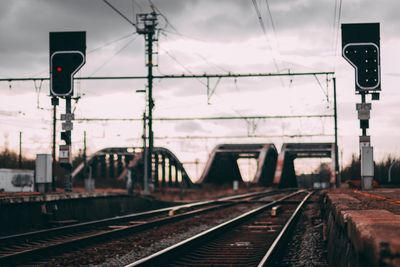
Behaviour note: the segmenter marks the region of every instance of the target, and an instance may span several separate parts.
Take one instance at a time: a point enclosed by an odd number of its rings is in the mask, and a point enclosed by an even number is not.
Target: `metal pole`
[[[148,168],[147,160],[148,162],[147,153],[147,136],[146,117],[146,112],[144,112],[143,115],[143,153],[144,165],[143,176],[144,190],[146,190],[147,186]]]
[[[52,191],[56,192],[56,181],[55,176],[56,158],[56,123],[57,119],[56,116],[57,106],[59,102],[57,97],[52,97],[51,102],[53,106],[53,116],[52,143]]]
[[[152,112],[154,104],[152,95],[153,83],[153,75],[152,71],[153,65],[153,38],[155,25],[154,22],[150,26],[147,35],[148,47],[148,140],[147,163],[147,175],[145,183],[145,193],[149,193],[149,185],[152,181],[152,161],[153,143],[152,118]]]
[[[71,175],[72,167],[72,163],[68,163],[70,164],[66,164],[65,168],[66,172],[66,177],[65,192],[72,192],[72,179]],[[66,96],[66,114],[71,114],[71,98],[70,96]],[[66,145],[71,146],[71,131],[67,129],[66,134],[67,134],[69,138],[67,138]]]
[[[19,132],[19,162],[18,160],[19,164],[19,169],[23,168],[22,167],[22,132]]]
[[[84,131],[84,138],[83,142],[84,140],[83,147],[83,155],[84,171],[84,176],[86,177],[84,177],[86,180],[87,168],[87,156],[86,152],[87,148],[87,141],[86,136],[87,138],[86,131]]]
[[[373,148],[371,145],[370,137],[367,134],[367,128],[369,128],[369,114],[367,117],[363,117],[361,111],[367,108],[362,108],[362,106],[366,105],[366,93],[361,91],[361,106],[359,112],[360,125],[362,130],[362,134],[360,137],[360,152],[361,174],[361,190],[369,190],[373,189],[374,164],[373,161]],[[369,112],[370,107],[367,111]]]
[[[337,103],[336,84],[336,79],[337,78],[333,77],[333,81],[334,99],[334,122],[335,148],[335,172],[336,186],[339,187],[340,187],[341,182],[339,163],[338,143],[338,136],[337,117]]]
[[[361,93],[361,96],[362,104],[366,103],[366,97],[365,93]],[[362,136],[366,136],[367,134],[367,129],[366,127],[362,127]]]

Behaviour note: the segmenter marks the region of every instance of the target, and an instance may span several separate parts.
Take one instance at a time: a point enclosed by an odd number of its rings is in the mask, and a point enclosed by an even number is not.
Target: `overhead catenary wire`
[[[226,73],[229,73],[230,71],[219,65],[213,62],[212,62],[206,57],[202,55],[198,52],[194,52],[194,56],[195,55],[205,62],[207,64],[217,69]],[[194,39],[190,37],[188,37],[183,34],[182,34],[176,30],[175,31],[175,32],[168,31],[165,29],[161,29],[160,32],[164,33],[162,34],[167,40],[168,42],[168,35],[165,33],[168,33],[177,34],[177,35],[189,40],[193,39],[195,41],[205,42],[205,41]],[[162,73],[161,70],[160,73]]]
[[[280,63],[283,65],[284,69],[288,69],[289,70],[286,65],[284,61],[281,60],[281,53],[278,36],[276,28],[275,23],[271,10],[270,5],[268,0],[265,0],[266,5],[268,14],[271,22],[271,25],[274,39],[275,39],[276,48],[279,58]]]
[[[335,57],[337,54],[337,50],[339,38],[339,33],[341,17],[342,5],[342,0],[339,0],[339,8],[338,15],[337,26],[338,24],[337,29],[336,37],[335,52]]]
[[[183,64],[175,57],[168,51],[166,49],[160,48],[160,50],[161,50],[167,55],[174,61],[179,65],[186,71],[190,74],[193,75],[194,75],[192,71],[187,67]],[[205,83],[201,80],[196,78],[199,82],[200,83],[205,86],[207,87],[207,84]]]
[[[95,52],[104,48],[111,45],[126,39],[136,34],[137,33],[130,33],[118,38],[105,43],[99,46],[88,51],[87,54],[89,54]]]
[[[332,54],[335,54],[336,35],[337,23],[337,10],[338,0],[335,0],[334,11],[333,19],[332,30]]]
[[[90,74],[89,77],[91,77],[99,71],[106,65],[116,56],[124,50],[131,44],[136,40],[139,35],[137,35],[131,40],[130,40],[123,46],[118,50],[103,63]]]
[[[316,80],[321,90],[326,98],[326,99],[329,104],[329,97],[328,92],[325,92],[323,87],[320,81],[316,75],[314,75],[314,77]]]
[[[198,117],[165,117],[153,118],[154,121],[181,121],[202,120],[243,120],[258,119],[262,120],[269,119],[287,119],[310,118],[332,117],[334,116],[330,114],[304,114],[302,115],[282,115],[260,116],[220,116]],[[143,120],[143,118],[75,118],[75,121],[84,121],[88,122],[93,121],[102,121],[106,122],[115,121],[139,121],[139,122]]]
[[[172,24],[163,12],[161,12],[161,10],[152,2],[154,1],[149,0],[148,1],[152,7],[156,10],[165,21],[166,22],[166,26],[168,26],[176,32],[179,32],[175,26],[173,25]]]
[[[273,30],[273,33],[276,39],[276,29],[274,21],[270,7],[269,2],[268,0],[265,0],[267,8],[268,13],[270,18],[272,30]]]
[[[254,138],[299,138],[320,137],[330,137],[334,135],[332,134],[320,133],[316,133],[314,134],[295,134],[289,135],[291,134],[273,135],[234,135],[228,136],[230,135],[224,136],[189,136],[191,135],[185,136],[155,136],[154,139],[165,140],[171,139],[180,140],[186,140],[205,139],[203,140],[210,139],[233,139]]]
[[[255,9],[259,23],[263,32],[266,35],[267,34],[264,22],[258,5],[257,0],[252,0],[253,5]]]
[[[270,41],[268,37],[268,34],[266,30],[265,23],[262,17],[262,14],[258,5],[257,0],[252,0],[253,5],[255,9],[258,20],[264,34],[268,47],[269,48],[271,52],[273,52],[273,48]],[[278,73],[280,72],[280,70],[277,62],[274,56],[273,56],[272,60],[275,68]],[[282,79],[280,78],[281,83],[283,87],[285,86]]]
[[[132,21],[116,8],[110,3],[106,0],[103,0],[103,2],[104,2],[112,9],[117,13],[124,19],[133,26],[134,26],[136,30],[137,29],[137,25]]]
[[[337,69],[336,68],[336,60],[335,60],[337,56],[339,39],[340,26],[342,9],[342,0],[335,0],[334,22],[333,31],[334,31],[333,42],[333,52],[334,56],[333,65],[333,70]]]
[[[299,72],[277,73],[233,73],[221,74],[215,73],[209,74],[205,73],[201,74],[192,74],[194,73],[187,74],[183,73],[178,75],[173,74],[159,75],[154,75],[153,78],[156,79],[176,79],[207,78],[233,78],[256,77],[268,77],[291,76],[301,76],[324,75],[333,75],[336,73],[332,71],[325,71],[321,72]],[[118,80],[141,79],[147,79],[147,76],[99,76],[95,77],[79,77],[73,78],[76,80]],[[0,82],[24,81],[45,80],[49,80],[49,77],[10,77],[8,78],[0,78]]]

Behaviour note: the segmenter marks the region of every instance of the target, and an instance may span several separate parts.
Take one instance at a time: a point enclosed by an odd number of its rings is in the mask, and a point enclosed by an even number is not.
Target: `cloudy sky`
[[[160,28],[156,74],[248,73],[253,72],[336,72],[338,97],[339,148],[343,155],[342,162],[347,163],[353,153],[358,153],[358,137],[360,133],[355,104],[361,100],[354,93],[354,70],[341,56],[340,23],[381,22],[382,100],[373,102],[369,133],[375,150],[375,158],[379,160],[390,154],[400,156],[398,105],[400,97],[397,92],[400,74],[398,63],[400,59],[400,19],[398,13],[400,2],[393,0],[374,1],[370,0],[222,0],[218,1],[204,0],[154,0],[155,7],[163,14],[159,19]],[[81,77],[110,76],[139,76],[146,75],[143,37],[135,33],[135,29],[101,0],[2,0],[0,4],[0,78],[35,77],[48,77],[48,36],[50,31],[87,31],[87,55],[86,64],[77,75]],[[332,77],[304,77],[213,79],[209,80],[209,90],[216,90],[207,98],[207,81],[203,79],[156,80],[154,86],[154,118],[173,117],[315,115],[333,115]],[[188,163],[197,160],[205,162],[210,151],[217,143],[272,142],[279,148],[283,142],[304,142],[333,141],[333,118],[317,118],[313,119],[280,119],[213,121],[194,120],[188,121],[154,121],[155,145],[168,147],[185,163],[193,177],[201,173]],[[51,152],[51,109],[48,82],[0,82],[0,148],[17,149],[19,131],[23,136],[23,151],[29,155]],[[135,91],[146,87],[146,80],[75,81],[75,95],[82,97],[73,106],[77,118],[141,118],[144,109],[145,96]],[[74,123],[73,150],[77,154],[83,145],[83,131],[87,132],[89,153],[108,146],[141,146],[142,125],[141,121],[82,121]],[[150,12],[150,3],[144,0],[108,0],[133,22],[137,13]],[[253,3],[257,4],[262,19],[260,21]],[[60,109],[66,109],[62,102]]]

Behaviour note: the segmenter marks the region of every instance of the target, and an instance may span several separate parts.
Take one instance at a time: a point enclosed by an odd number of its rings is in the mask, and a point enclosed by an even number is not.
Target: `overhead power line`
[[[266,33],[267,35],[264,22],[259,8],[256,0],[252,0],[253,5],[255,9],[259,22],[263,32],[266,36]]]
[[[164,136],[154,137],[154,139],[163,140],[185,140],[204,139],[202,140],[211,139],[233,139],[254,138],[283,138],[281,137],[288,138],[299,138],[320,137],[330,137],[334,135],[332,134],[318,133],[314,134],[307,134],[279,135],[248,135],[226,136]]]
[[[112,9],[117,13],[129,23],[137,29],[137,25],[133,22],[121,12],[106,0],[103,0],[103,2],[104,2]]]
[[[216,74],[206,74],[208,73],[200,74],[184,74],[176,75],[172,74],[162,75],[154,75],[152,79],[176,79],[199,78],[234,78],[267,77],[292,76],[302,76],[333,75],[336,73],[334,72],[289,72],[287,73],[238,73]],[[73,78],[76,80],[110,80],[147,79],[147,76],[99,76],[97,77],[79,77]],[[32,81],[49,80],[49,77],[22,77],[18,78],[0,78],[0,82],[25,81]]]
[[[327,114],[313,114],[309,115],[287,115],[265,116],[225,116],[203,117],[167,117],[153,118],[154,121],[179,121],[200,120],[237,120],[268,119],[287,119],[310,118],[324,118],[333,117],[333,115]],[[87,122],[94,121],[143,121],[143,118],[76,118],[75,121],[89,121]]]
[[[116,56],[124,50],[131,44],[136,40],[139,35],[137,35],[132,39],[130,40],[125,44],[110,57],[103,63],[94,71],[88,76],[91,77],[99,71],[106,65]]]
[[[135,33],[128,33],[130,34],[125,35],[114,40],[112,40],[103,44],[98,47],[94,48],[93,49],[88,51],[87,54],[89,54],[102,49],[110,45],[118,42],[128,38],[131,37],[131,36],[137,34]]]

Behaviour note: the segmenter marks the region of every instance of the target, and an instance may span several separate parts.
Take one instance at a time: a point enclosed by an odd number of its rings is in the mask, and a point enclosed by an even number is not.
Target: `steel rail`
[[[285,237],[287,237],[288,233],[291,229],[293,226],[296,219],[297,219],[301,212],[300,212],[302,208],[306,202],[311,196],[314,192],[310,192],[302,201],[298,206],[283,228],[281,230],[279,234],[276,238],[273,243],[270,247],[267,252],[258,265],[258,267],[268,266],[268,265],[273,263],[273,260],[277,254],[278,251],[280,247],[282,247]]]
[[[25,240],[39,237],[44,234],[58,233],[61,231],[67,231],[79,228],[86,227],[90,227],[101,226],[106,225],[112,223],[118,223],[129,220],[136,219],[142,219],[146,217],[151,216],[158,215],[163,213],[167,213],[171,210],[178,209],[191,208],[198,207],[215,204],[219,202],[228,201],[236,199],[240,199],[260,195],[274,191],[270,190],[264,190],[266,191],[259,192],[249,193],[215,199],[213,200],[190,203],[153,210],[138,213],[134,213],[115,217],[92,221],[80,223],[64,226],[48,229],[41,230],[19,234],[0,237],[0,243],[8,242],[12,240],[21,239]]]
[[[29,248],[0,256],[0,263],[22,262],[27,259],[34,258],[40,258],[58,249],[67,250],[79,245],[85,245],[103,241],[107,239],[120,237],[128,233],[134,233],[155,227],[181,220],[199,214],[231,206],[241,202],[234,202],[231,200],[238,200],[252,197],[257,198],[267,195],[278,193],[280,191],[267,190],[262,192],[250,193],[221,198],[214,200],[176,206],[157,210],[157,212],[163,212],[173,210],[205,206],[215,204],[215,206],[205,207],[195,210],[190,210],[187,212],[168,217],[164,217],[141,223],[120,227],[122,228],[104,230],[92,229],[89,227],[99,227],[99,221],[85,223],[52,229],[48,233],[44,230],[31,233],[24,234],[6,237],[1,241],[9,241],[13,238],[26,241],[34,238],[45,237],[41,240],[35,240],[35,243],[39,243],[42,241],[55,242]],[[62,235],[59,230],[64,230],[64,228],[69,228],[69,230],[77,229],[82,226],[86,226],[86,233],[81,229],[83,236],[78,235],[72,238],[58,242],[53,240],[56,234]],[[100,223],[108,222],[104,226],[108,226],[122,218],[112,218],[108,219],[100,220]],[[141,215],[155,214],[151,211],[142,213]],[[124,219],[139,218],[134,216],[125,216]],[[19,244],[10,244],[13,246],[23,245],[24,243]],[[45,236],[51,232],[52,236]]]
[[[125,267],[142,266],[156,266],[160,263],[179,255],[183,251],[187,249],[203,242],[236,226],[248,220],[264,211],[268,208],[296,195],[307,192],[304,190],[300,190],[267,204],[252,210],[226,222],[216,226],[178,243],[153,254],[147,257],[143,258],[125,266]]]

